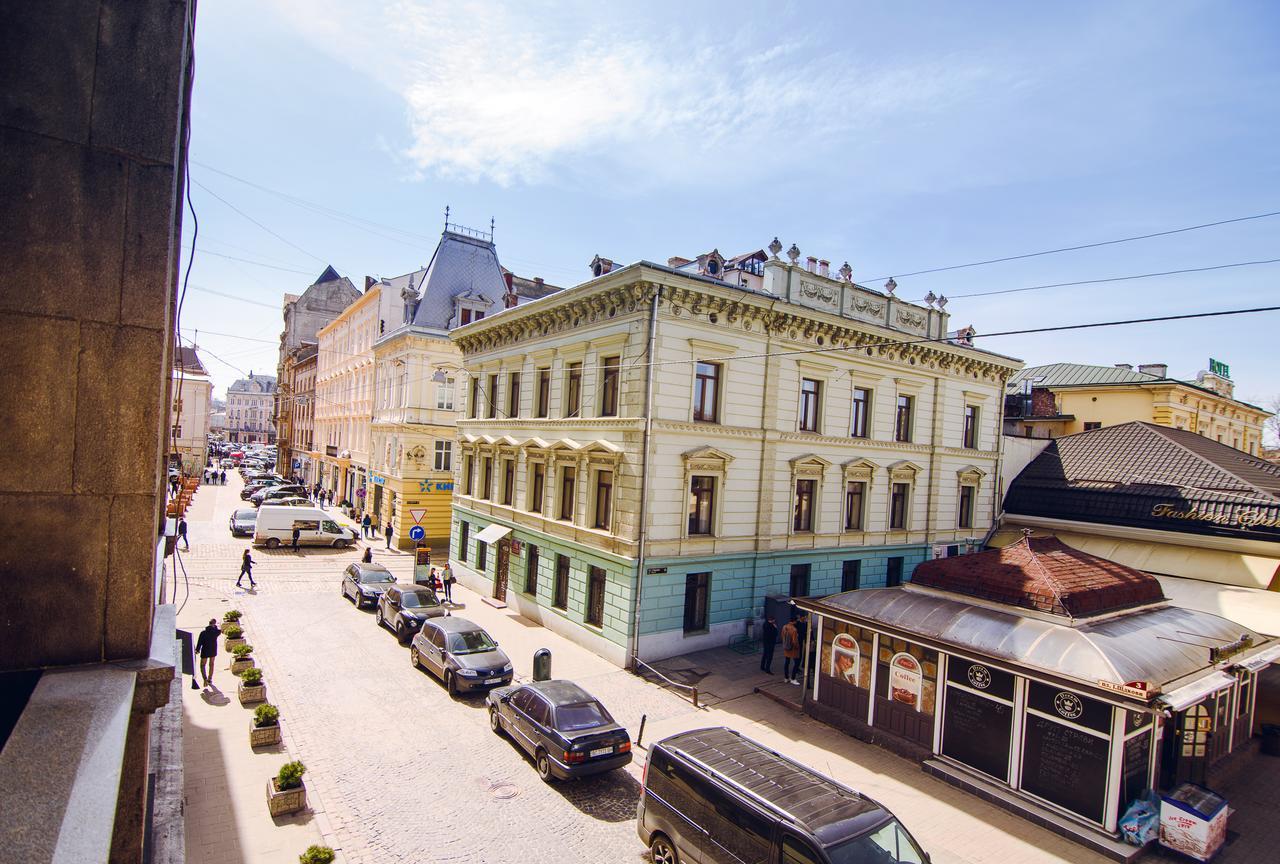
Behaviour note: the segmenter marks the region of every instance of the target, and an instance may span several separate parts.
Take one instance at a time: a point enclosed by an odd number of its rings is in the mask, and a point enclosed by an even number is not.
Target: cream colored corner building
[[[618,664],[725,645],[757,621],[767,600],[899,583],[924,559],[978,546],[993,522],[1004,389],[1020,362],[947,337],[947,313],[863,288],[811,258],[806,266],[777,259],[775,249],[726,260],[716,252],[664,266],[643,262],[612,271],[612,262],[597,258],[592,281],[453,331],[465,366],[451,548],[462,578]]]

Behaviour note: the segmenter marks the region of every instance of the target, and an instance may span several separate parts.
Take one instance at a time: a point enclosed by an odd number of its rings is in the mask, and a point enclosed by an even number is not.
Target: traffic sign
[[[425,536],[425,530],[419,525],[415,525],[410,529],[409,534],[410,539],[414,541],[421,541]]]
[[[426,509],[410,509],[409,513],[414,520],[415,524],[420,523],[427,513]]]

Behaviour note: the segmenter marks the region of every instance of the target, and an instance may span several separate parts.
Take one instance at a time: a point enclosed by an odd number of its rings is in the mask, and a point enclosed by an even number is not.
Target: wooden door
[[[508,585],[511,540],[509,536],[504,536],[499,542],[497,560],[495,566],[495,576],[493,594],[494,599],[504,602]]]

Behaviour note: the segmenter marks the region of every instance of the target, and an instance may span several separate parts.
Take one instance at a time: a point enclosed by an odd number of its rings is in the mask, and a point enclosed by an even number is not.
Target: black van
[[[910,864],[926,864],[930,859],[891,813],[872,800],[732,730],[722,727],[690,731],[669,737],[653,745],[646,766],[637,816],[638,835],[650,848],[654,864]]]

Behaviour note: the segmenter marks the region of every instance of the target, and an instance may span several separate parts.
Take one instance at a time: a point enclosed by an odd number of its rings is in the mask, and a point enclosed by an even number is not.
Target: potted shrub
[[[242,627],[234,623],[228,623],[223,625],[222,632],[224,639],[224,646],[226,650],[232,651],[238,646],[246,644]]]
[[[281,737],[281,729],[279,719],[279,711],[277,707],[268,703],[258,705],[255,710],[250,729],[250,747],[269,746],[280,743]]]
[[[232,673],[236,675],[240,674],[245,670],[254,666],[254,660],[252,656],[253,647],[248,644],[239,644],[231,649],[234,658],[230,668]]]
[[[223,621],[230,624],[238,624],[242,616],[241,610],[236,609],[231,609],[224,613]]]
[[[268,780],[267,789],[267,796],[270,815],[274,817],[296,813],[306,808],[306,791],[302,779],[305,769],[303,763],[295,760],[284,764],[277,775]]]
[[[266,701],[266,686],[262,679],[262,669],[254,667],[244,669],[240,676],[240,683],[238,687],[238,695],[241,705],[249,705]]]
[[[332,864],[335,859],[335,851],[329,846],[311,845],[299,858],[300,864]]]

